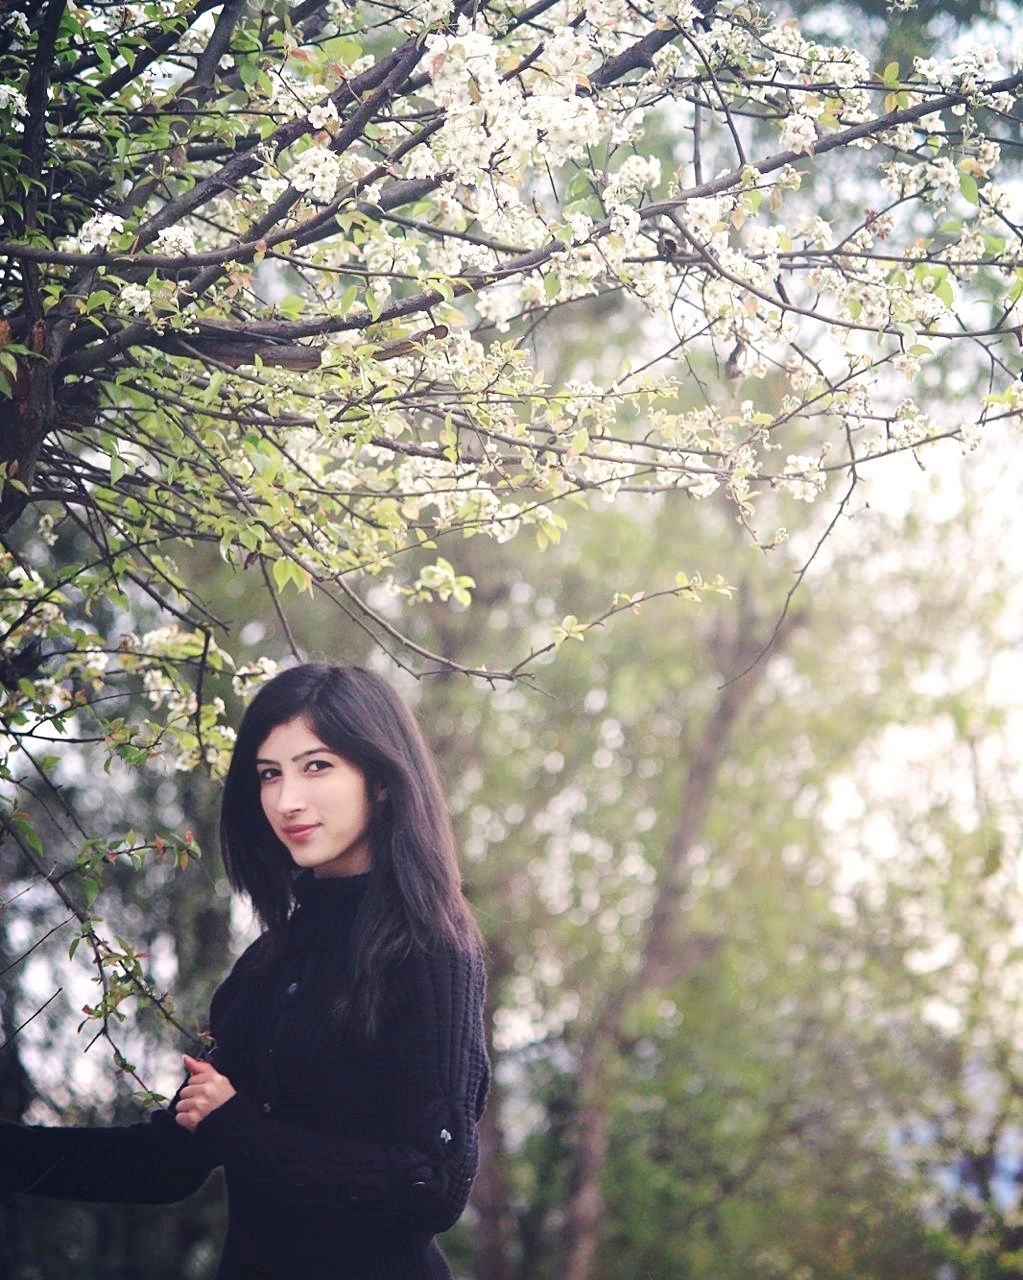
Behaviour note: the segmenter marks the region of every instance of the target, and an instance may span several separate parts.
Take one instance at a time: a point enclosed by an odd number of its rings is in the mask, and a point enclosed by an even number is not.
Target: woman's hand
[[[236,1091],[228,1078],[216,1070],[211,1063],[183,1055],[184,1066],[189,1073],[189,1081],[181,1090],[175,1110],[175,1119],[177,1124],[193,1133],[207,1115],[235,1095]]]

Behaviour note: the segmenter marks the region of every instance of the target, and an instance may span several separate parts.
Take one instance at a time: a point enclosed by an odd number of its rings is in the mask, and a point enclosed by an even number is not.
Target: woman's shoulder
[[[463,1001],[481,999],[485,982],[485,966],[482,951],[474,942],[458,943],[439,939],[425,944],[413,943],[403,957],[392,969],[390,987],[398,1002],[422,1000],[426,998]]]
[[[213,1000],[214,1004],[223,999],[230,990],[248,977],[261,971],[265,966],[271,954],[272,940],[269,932],[263,932],[237,957],[229,971],[214,992]]]

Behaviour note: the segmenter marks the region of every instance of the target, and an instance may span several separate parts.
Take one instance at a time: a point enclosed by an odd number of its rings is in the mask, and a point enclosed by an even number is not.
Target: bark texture
[[[755,661],[763,649],[771,626],[752,616],[748,603],[735,612],[732,630],[715,638],[715,655],[725,680],[698,737],[684,777],[676,819],[660,873],[654,905],[638,965],[633,975],[607,997],[585,1046],[578,1070],[578,1106],[569,1199],[566,1209],[561,1280],[588,1280],[599,1243],[606,1202],[600,1182],[608,1151],[610,1112],[606,1075],[621,1039],[623,1021],[628,1009],[651,992],[678,981],[696,969],[720,941],[706,936],[681,936],[682,897],[686,890],[689,852],[702,836],[717,780],[741,718],[763,680],[771,656]],[[790,616],[779,627],[772,654],[781,649],[800,619]]]

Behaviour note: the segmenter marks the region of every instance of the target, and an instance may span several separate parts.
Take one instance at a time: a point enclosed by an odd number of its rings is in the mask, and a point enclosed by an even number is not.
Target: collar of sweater
[[[356,917],[370,884],[372,872],[346,877],[315,877],[311,871],[305,870],[298,875],[293,885],[296,904],[289,922],[289,941],[299,947],[347,947]]]

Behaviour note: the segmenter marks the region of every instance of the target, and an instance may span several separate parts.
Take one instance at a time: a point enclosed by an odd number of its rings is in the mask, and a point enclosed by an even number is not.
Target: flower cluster
[[[0,85],[0,112],[6,112],[16,116],[23,116],[27,114],[27,104],[24,94],[10,85]]]
[[[185,257],[195,254],[197,248],[195,234],[193,230],[187,226],[177,225],[162,229],[155,238],[151,247],[153,252],[173,257]]]
[[[972,46],[948,59],[916,57],[914,61],[914,69],[919,79],[945,92],[972,93],[976,91],[983,76],[989,76],[998,69],[999,61],[999,52],[993,45]]]
[[[476,185],[481,172],[516,173],[538,151],[554,166],[579,158],[600,134],[600,118],[594,102],[575,93],[581,78],[594,61],[594,50],[570,28],[557,29],[545,47],[545,58],[521,80],[505,78],[498,68],[502,48],[480,20],[474,25],[463,16],[453,34],[434,33],[426,38],[426,63],[435,101],[445,108],[445,123],[432,142],[430,156],[420,149],[413,152],[407,168],[408,176],[428,176],[447,169],[458,180]]]
[[[123,286],[120,295],[120,306],[124,311],[135,314],[142,314],[148,311],[152,304],[152,296],[149,289],[136,283],[128,283]]]
[[[286,68],[275,71],[271,79],[271,90],[269,107],[275,116],[291,119],[298,119],[306,117],[324,101],[325,89],[310,78],[298,75]],[[322,124],[317,124],[313,127],[322,128]]]
[[[124,220],[116,215],[102,213],[93,216],[84,224],[75,237],[66,242],[69,250],[88,253],[107,247],[113,237],[122,233],[124,229]]]
[[[4,14],[0,19],[0,28],[16,39],[26,42],[30,37],[30,28],[25,14],[15,11]]]
[[[234,693],[238,696],[249,696],[256,692],[262,684],[271,678],[277,673],[278,665],[274,660],[261,656],[252,663],[244,664],[237,667],[232,677],[232,686]]]
[[[307,115],[310,124],[317,130],[330,130],[339,123],[338,111],[332,100],[328,99],[324,102],[315,104],[309,111]]]
[[[325,147],[311,146],[301,154],[288,171],[288,180],[295,189],[302,192],[317,203],[327,203],[333,199],[337,191],[341,173],[341,163],[338,156]]]
[[[704,16],[690,0],[660,0],[654,17],[628,0],[555,0],[539,21],[498,8],[454,18],[451,0],[409,0],[395,20],[413,33],[423,59],[392,94],[381,80],[358,100],[346,92],[364,56],[357,11],[335,3],[327,23],[346,18],[345,33],[306,42],[301,29],[277,28],[256,59],[246,37],[233,42],[224,113],[197,120],[178,173],[149,198],[139,246],[174,259],[249,244],[199,300],[173,268],[130,283],[102,270],[75,297],[80,312],[130,333],[155,325],[289,334],[279,366],[263,356],[236,375],[233,356],[166,392],[167,350],[133,352],[132,388],[147,412],[188,427],[196,451],[165,470],[161,452],[132,465],[131,501],[181,502],[233,566],[267,554],[270,530],[286,530],[278,587],[308,589],[338,573],[401,577],[396,551],[457,530],[505,538],[528,525],[553,541],[559,504],[568,494],[677,489],[694,497],[731,496],[744,520],[769,486],[807,503],[826,491],[826,474],[868,452],[916,445],[939,428],[903,398],[908,378],[922,397],[946,334],[969,327],[979,308],[1017,324],[1023,304],[1015,273],[1023,246],[986,113],[1004,108],[983,89],[997,62],[989,49],[876,73],[857,51],[808,39],[797,21],[754,16],[745,5],[718,5]],[[599,347],[587,354],[586,381],[556,389],[533,364],[553,308],[582,316],[581,299],[614,293]],[[189,719],[202,712],[168,673],[180,655],[138,652],[135,670],[155,708]],[[96,213],[79,232],[77,246],[135,248],[116,214]],[[646,64],[613,59],[655,31],[671,38]],[[694,371],[680,386],[626,368],[638,347],[644,367]],[[825,468],[821,436],[840,423],[843,460]],[[252,251],[252,233],[276,204],[269,249]],[[118,111],[142,109],[152,77],[118,100]],[[959,117],[930,101],[943,88],[964,95]],[[440,592],[449,581],[434,564],[416,590]],[[177,192],[203,193],[193,212],[178,217]],[[115,490],[127,456],[121,438],[109,468]],[[908,105],[928,114],[891,126],[891,111]],[[107,125],[99,110],[81,121],[81,139]],[[120,208],[126,192],[110,188],[95,207]],[[358,139],[339,125],[373,110]],[[841,130],[874,117],[880,122],[843,141]],[[219,183],[219,157],[230,154],[233,178]],[[248,666],[234,673],[239,689],[259,678]],[[209,37],[210,20],[201,18],[188,38]],[[148,242],[145,228],[177,219]],[[877,146],[877,164],[851,149]],[[85,276],[62,265],[54,281]]]
[[[404,11],[400,24],[402,30],[411,33],[431,27],[450,18],[453,7],[453,0],[408,0],[403,6]]]
[[[792,114],[785,119],[782,127],[781,144],[783,148],[803,152],[811,153],[817,140],[817,131],[814,122],[809,116],[800,114]]]
[[[825,488],[826,476],[821,467],[821,460],[803,455],[788,455],[782,474],[774,480],[777,487],[786,491],[798,500],[809,503],[814,501]]]
[[[1,562],[2,574],[0,578],[0,617],[5,623],[5,631],[9,634],[15,627],[22,637],[45,636],[53,625],[61,620],[66,597],[61,593],[48,589],[37,572],[12,562],[5,556]]]

